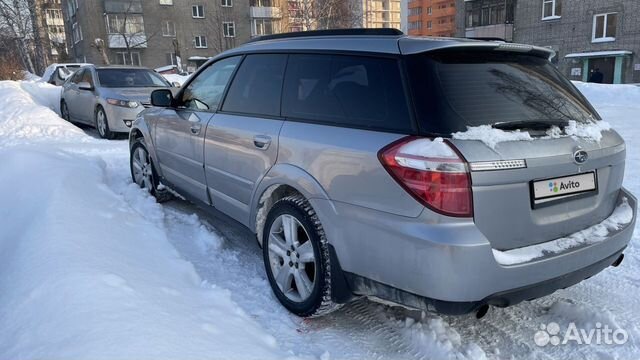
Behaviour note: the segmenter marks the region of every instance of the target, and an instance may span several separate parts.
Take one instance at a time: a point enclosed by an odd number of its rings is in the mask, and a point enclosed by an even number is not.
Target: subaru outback
[[[152,107],[139,114],[130,132],[131,172],[133,180],[162,202],[176,193],[205,208],[236,220],[254,233],[262,249],[266,275],[277,299],[290,311],[300,316],[320,316],[357,297],[366,296],[401,305],[448,314],[485,313],[490,306],[504,307],[546,295],[579,282],[612,265],[618,266],[632,234],[636,218],[636,198],[622,187],[626,149],[622,137],[607,127],[587,100],[549,61],[551,50],[528,45],[466,39],[410,37],[393,30],[363,29],[282,34],[260,38],[210,59],[176,94],[166,88],[152,92]]]

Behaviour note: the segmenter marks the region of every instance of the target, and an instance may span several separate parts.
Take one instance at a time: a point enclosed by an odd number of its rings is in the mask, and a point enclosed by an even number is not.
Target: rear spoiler
[[[501,40],[483,41],[468,39],[445,39],[438,41],[422,41],[413,39],[401,38],[398,43],[401,54],[408,55],[448,49],[470,49],[468,50],[479,49],[512,52],[526,53],[547,59],[551,59],[555,55],[555,51],[548,48],[525,44],[513,43],[505,42]]]

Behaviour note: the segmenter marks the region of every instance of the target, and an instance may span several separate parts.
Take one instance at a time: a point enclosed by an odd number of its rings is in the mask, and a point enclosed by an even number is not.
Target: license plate
[[[535,202],[543,202],[555,198],[566,197],[573,195],[590,192],[597,190],[596,176],[595,172],[589,172],[584,174],[533,181],[532,188]]]

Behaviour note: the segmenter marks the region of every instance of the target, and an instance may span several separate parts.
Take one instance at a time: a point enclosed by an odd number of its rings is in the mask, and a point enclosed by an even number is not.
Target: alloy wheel
[[[97,129],[101,137],[105,137],[107,128],[106,121],[106,117],[103,110],[99,109],[97,113],[97,117],[96,121]]]
[[[140,187],[145,188],[150,191],[153,189],[153,176],[152,165],[147,151],[142,147],[138,147],[133,154],[132,163],[133,176],[135,181]]]
[[[268,246],[270,270],[280,290],[289,300],[296,302],[303,302],[309,298],[315,286],[317,273],[316,262],[316,257],[311,240],[304,226],[292,215],[284,214],[277,217],[270,227]]]

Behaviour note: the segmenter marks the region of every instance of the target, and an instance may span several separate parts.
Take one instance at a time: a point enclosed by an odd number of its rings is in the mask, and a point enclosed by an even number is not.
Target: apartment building
[[[573,80],[589,81],[597,68],[602,75],[604,83],[640,83],[640,0],[537,0],[535,1],[518,1],[515,13],[515,39],[519,42],[528,43],[551,48],[556,51],[556,55],[552,60],[564,74]]]
[[[455,0],[410,0],[407,5],[408,9],[407,31],[409,35],[424,36],[432,36],[451,37],[456,35],[456,7]]]
[[[140,65],[155,68],[170,65],[176,65],[187,71],[194,71],[210,57],[249,40],[252,34],[252,23],[250,19],[250,3],[245,0],[112,0],[62,0],[70,56],[75,61],[102,64]]]
[[[459,11],[456,20],[459,36],[474,37],[494,37],[516,42],[532,44],[553,49],[556,53],[552,60],[564,74],[573,80],[590,81],[594,72],[599,72],[603,83],[640,83],[640,1],[632,0],[457,0],[457,6],[465,11]]]
[[[364,28],[392,28],[401,29],[401,0],[355,0],[358,1],[362,1],[362,23]]]
[[[61,0],[38,0],[35,4],[38,10],[36,13],[37,20],[40,21],[42,33],[41,37],[44,41],[45,49],[49,63],[62,61],[66,60],[67,54],[67,48],[64,23],[61,5]]]

